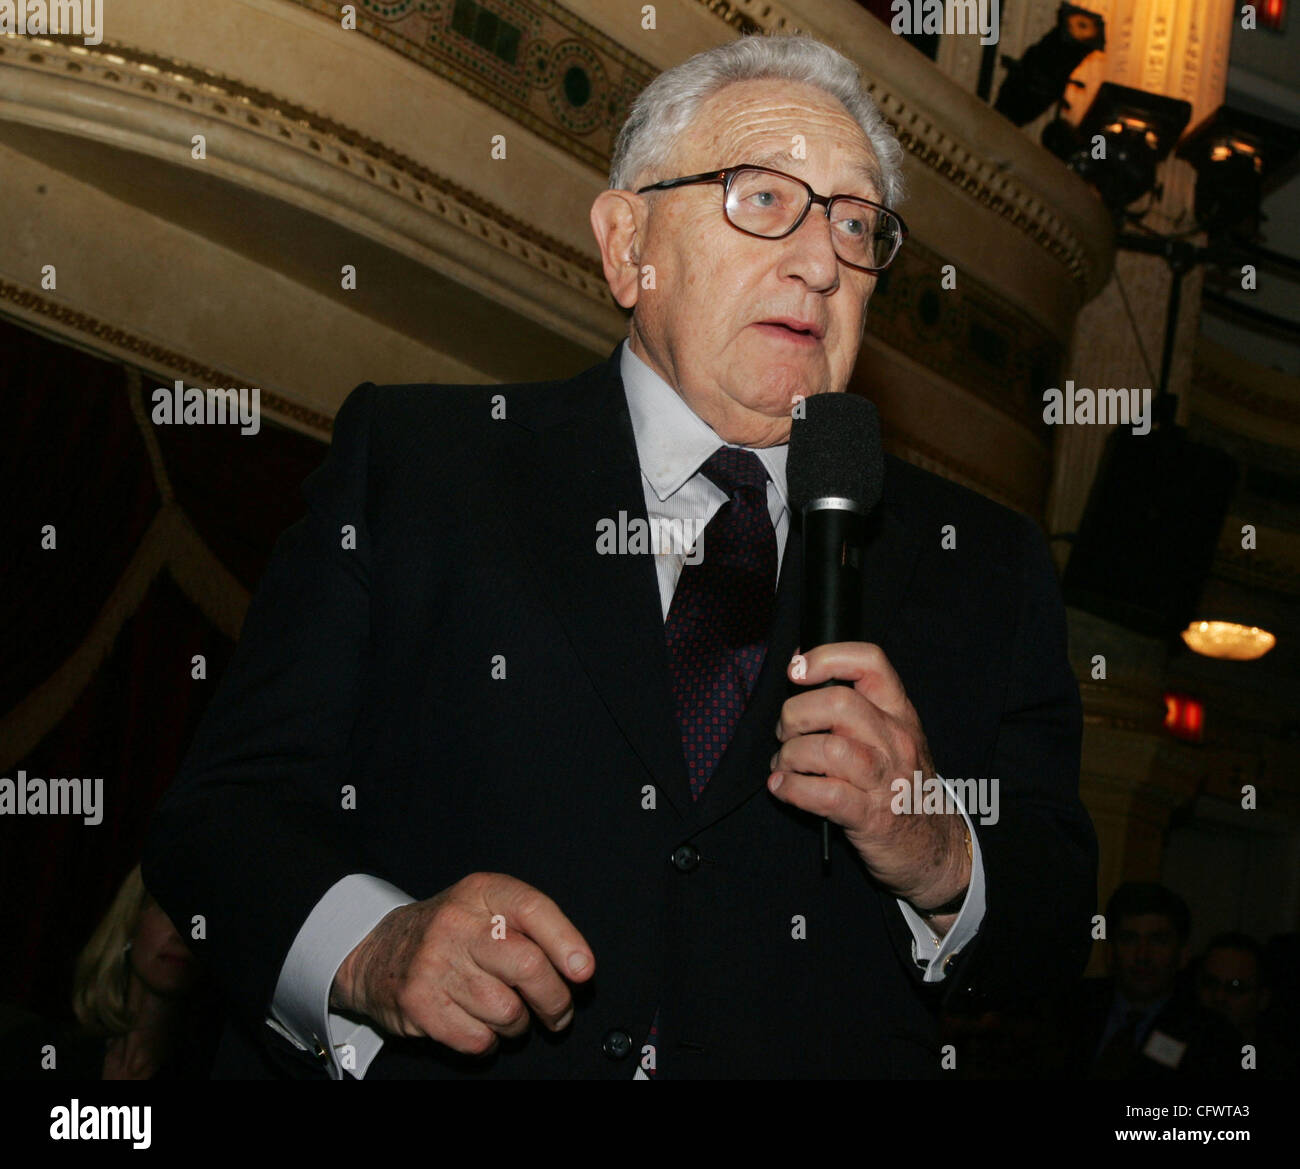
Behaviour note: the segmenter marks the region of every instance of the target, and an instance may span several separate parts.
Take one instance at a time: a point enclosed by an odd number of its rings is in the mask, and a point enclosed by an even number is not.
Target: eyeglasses
[[[744,165],[718,171],[661,181],[638,189],[636,194],[697,184],[718,183],[723,185],[725,217],[732,226],[749,235],[769,239],[785,238],[800,227],[813,203],[824,207],[831,227],[831,238],[837,257],[849,267],[874,274],[886,270],[909,234],[900,216],[880,204],[854,196],[842,195],[822,196],[798,178],[765,167]]]

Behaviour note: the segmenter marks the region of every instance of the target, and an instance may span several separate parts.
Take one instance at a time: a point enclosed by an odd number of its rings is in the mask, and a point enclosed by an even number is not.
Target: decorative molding
[[[371,137],[273,94],[194,65],[113,42],[87,48],[71,38],[55,38],[26,38],[31,43],[20,46],[0,42],[0,66],[15,66],[116,88],[142,98],[203,114],[309,156],[401,198],[468,235],[483,240],[603,306],[609,301],[601,265],[593,258],[521,220],[487,200]]]
[[[238,386],[241,379],[64,304],[50,300],[35,291],[0,278],[0,306],[6,303],[18,311],[4,314],[29,328],[34,320],[46,323],[56,335],[82,338],[84,344],[98,354],[121,359],[122,354],[130,355],[141,368],[159,370],[178,375],[188,383],[205,387]],[[260,404],[271,417],[289,420],[321,437],[328,436],[332,429],[332,418],[294,402],[273,391],[261,387]]]
[[[868,89],[895,127],[900,144],[915,158],[979,203],[1008,221],[1064,266],[1081,291],[1088,289],[1090,271],[1086,253],[1077,236],[1035,198],[1022,191],[1007,176],[999,176],[995,164],[970,157],[974,168],[969,170],[940,148],[930,144],[931,135],[938,136],[934,125],[915,112],[908,115],[905,103],[892,95],[877,94],[878,86],[868,85]],[[917,133],[900,124],[902,117],[909,117]]]
[[[357,0],[357,31],[435,73],[596,169],[606,172],[614,139],[635,96],[656,74],[655,68],[553,0]],[[334,0],[291,0],[295,4],[339,22],[339,4]]]
[[[1042,418],[1042,391],[1056,382],[1064,352],[1062,346],[1050,332],[1014,303],[965,273],[955,289],[937,290],[935,276],[946,258],[915,240],[907,241],[887,275],[887,283],[874,294],[867,317],[866,332],[990,404],[1032,434],[1046,450],[1050,448],[1050,432]]]
[[[734,29],[739,36],[774,31],[794,31],[792,26],[788,27],[787,18],[778,15],[771,28],[767,29],[755,19],[749,16],[728,0],[696,0],[700,5]]]

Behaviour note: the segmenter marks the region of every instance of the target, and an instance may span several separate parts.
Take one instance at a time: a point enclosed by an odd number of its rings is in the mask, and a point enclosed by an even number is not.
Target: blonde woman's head
[[[195,962],[170,921],[145,888],[138,865],[126,876],[113,902],[77,959],[73,991],[73,1010],[81,1024],[91,1033],[110,1036],[123,1034],[131,1028],[131,979],[137,978],[145,991],[165,997],[181,997],[191,989],[196,972]]]

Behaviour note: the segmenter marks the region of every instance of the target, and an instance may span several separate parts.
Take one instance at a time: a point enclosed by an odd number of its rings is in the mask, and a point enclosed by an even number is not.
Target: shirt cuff
[[[976,934],[985,914],[985,882],[979,841],[958,790],[938,776],[961,815],[970,834],[972,849],[970,882],[961,909],[947,933],[941,939],[917,911],[903,899],[895,899],[913,935],[912,954],[914,962],[925,971],[923,981],[929,983],[940,982],[946,977],[948,965],[955,956]]]
[[[352,874],[336,882],[322,897],[300,929],[283,964],[266,1024],[300,1049],[310,1051],[327,1061],[330,1078],[342,1080],[344,1070],[360,1080],[384,1042],[381,1032],[353,1016],[329,1009],[329,996],[335,974],[350,953],[390,911],[415,900],[386,881],[368,874]]]

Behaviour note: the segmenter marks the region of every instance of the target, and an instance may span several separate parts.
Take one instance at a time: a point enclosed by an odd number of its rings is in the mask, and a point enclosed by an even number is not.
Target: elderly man
[[[897,214],[900,151],[845,58],[813,40],[740,39],[664,73],[636,101],[591,217],[612,294],[630,314],[628,338],[605,363],[562,383],[500,387],[359,387],[339,411],[330,457],[306,486],[310,514],[281,539],[249,614],[241,644],[150,838],[145,877],[173,918],[206,922],[195,947],[226,983],[238,1012],[218,1072],[406,1077],[706,1077],[929,1076],[941,1070],[935,1020],[940,997],[981,1005],[1015,993],[1045,993],[1081,969],[1093,904],[1096,841],[1077,797],[1078,693],[1065,656],[1063,612],[1043,542],[1030,521],[893,459],[864,569],[867,642],[808,647],[796,663],[800,546],[785,490],[786,446],[798,397],[846,391],[875,284],[906,236]],[[900,813],[894,781],[937,772],[991,784],[993,815],[944,801]],[[653,520],[695,522],[703,546],[639,548],[599,536]],[[821,817],[836,825],[829,865],[821,857]],[[958,549],[940,544],[945,524],[957,526]]]

